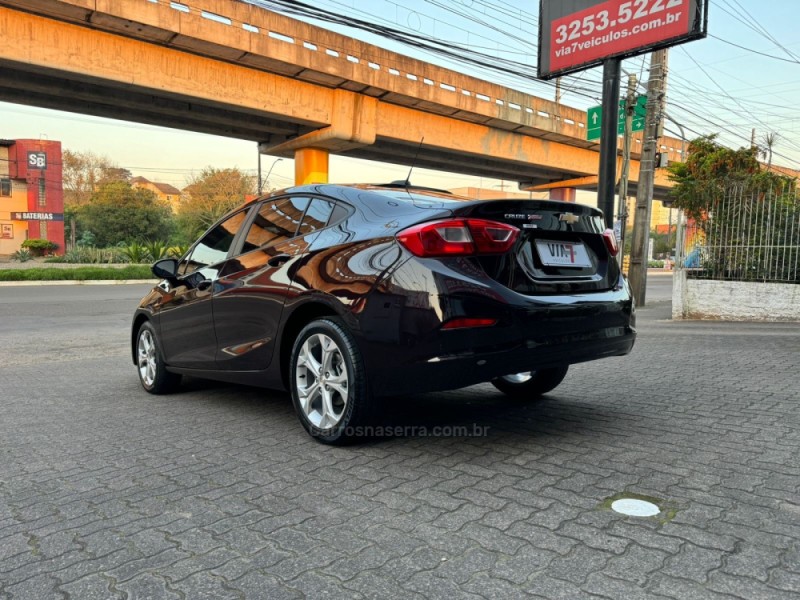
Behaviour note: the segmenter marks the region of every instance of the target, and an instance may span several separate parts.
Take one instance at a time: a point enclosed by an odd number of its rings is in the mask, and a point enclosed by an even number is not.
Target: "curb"
[[[150,284],[154,285],[159,280],[153,279],[141,279],[139,280],[58,280],[44,281],[40,280],[34,281],[4,281],[0,282],[0,287],[31,286],[47,286],[52,285],[56,286],[77,285],[115,285],[138,284]]]

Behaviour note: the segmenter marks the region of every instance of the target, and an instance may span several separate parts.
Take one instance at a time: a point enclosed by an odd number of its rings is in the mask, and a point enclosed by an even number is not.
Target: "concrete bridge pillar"
[[[558,188],[549,190],[549,200],[555,200],[576,203],[576,194],[577,190],[574,188]]]
[[[325,149],[310,147],[296,149],[294,153],[295,167],[295,185],[301,185],[321,183],[328,183],[329,179],[329,151]]]

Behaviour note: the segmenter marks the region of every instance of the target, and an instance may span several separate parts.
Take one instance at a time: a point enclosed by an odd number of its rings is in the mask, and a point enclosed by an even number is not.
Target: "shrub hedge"
[[[45,281],[68,280],[120,280],[155,279],[148,265],[132,265],[120,268],[86,267],[73,268],[41,268],[0,270],[0,281]]]

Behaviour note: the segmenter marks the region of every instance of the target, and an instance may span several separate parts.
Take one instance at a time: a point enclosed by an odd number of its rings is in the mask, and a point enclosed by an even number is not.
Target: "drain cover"
[[[615,500],[611,505],[611,509],[619,513],[630,516],[639,517],[651,517],[659,514],[662,510],[655,504],[647,501],[631,498]]]

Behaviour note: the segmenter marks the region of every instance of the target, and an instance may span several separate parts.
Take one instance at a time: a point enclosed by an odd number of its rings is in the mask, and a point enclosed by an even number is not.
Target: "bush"
[[[33,256],[30,250],[24,249],[20,249],[12,254],[11,259],[18,262],[26,262],[32,259]]]
[[[188,251],[190,246],[189,244],[180,244],[169,247],[167,256],[178,259],[182,258]]]
[[[121,280],[144,279],[155,279],[148,265],[131,265],[121,268],[93,267],[65,268],[41,268],[0,270],[0,281],[44,281],[67,280]]]
[[[92,232],[87,230],[83,232],[77,240],[77,246],[82,247],[92,247],[95,245],[96,237]]]
[[[149,261],[156,261],[169,256],[170,249],[168,243],[156,240],[143,243],[149,255]]]
[[[151,260],[150,252],[146,245],[134,242],[120,248],[121,253],[127,258],[129,262],[138,264],[145,263],[149,263]]]
[[[132,188],[130,184],[124,181],[115,181],[100,185],[87,204],[80,207],[77,216],[81,229],[91,231],[98,246],[109,246],[130,240],[153,239],[165,239],[171,236],[174,226],[174,220],[171,208],[165,203],[160,201],[153,192],[142,189]]]
[[[67,252],[62,257],[52,257],[44,262],[55,263],[86,264],[117,264],[130,262],[125,256],[121,248],[112,247],[108,248],[82,247],[79,246]]]
[[[44,239],[33,238],[24,241],[21,245],[22,248],[30,251],[35,256],[43,256],[54,251],[58,248],[57,244],[51,241]]]

